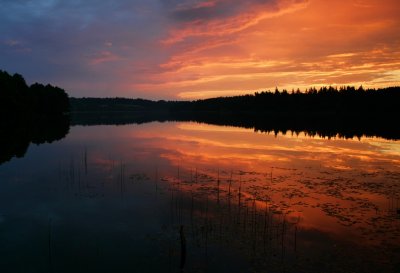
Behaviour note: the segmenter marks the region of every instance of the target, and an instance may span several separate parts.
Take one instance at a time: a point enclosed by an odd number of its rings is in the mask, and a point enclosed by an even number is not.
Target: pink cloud
[[[92,65],[96,65],[104,63],[111,62],[115,61],[120,60],[120,57],[110,51],[104,50],[106,51],[101,51],[90,56],[90,61],[88,62]]]
[[[377,87],[400,84],[400,49],[400,20],[397,15],[400,11],[400,7],[395,0],[388,0],[383,4],[375,0],[355,1],[349,5],[347,1],[342,0],[331,2],[320,0],[311,1],[278,1],[273,5],[264,3],[245,6],[246,10],[215,18],[188,20],[173,25],[167,38],[162,41],[165,50],[170,50],[171,54],[167,62],[160,63],[159,68],[156,72],[148,76],[148,80],[134,86],[139,89],[159,93],[163,90],[173,90],[181,98],[201,98],[217,94],[230,95],[269,89],[273,89],[277,86],[291,89],[299,87],[304,89],[310,86],[331,85],[362,85],[370,87]]]

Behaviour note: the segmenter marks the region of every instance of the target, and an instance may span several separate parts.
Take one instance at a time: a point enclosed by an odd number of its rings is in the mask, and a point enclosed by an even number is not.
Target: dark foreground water
[[[400,272],[400,142],[375,138],[349,139],[324,139],[302,135],[270,135],[237,128],[190,123],[149,123],[144,125],[72,127],[66,138],[50,144],[31,145],[23,158],[15,158],[0,165],[0,272]]]

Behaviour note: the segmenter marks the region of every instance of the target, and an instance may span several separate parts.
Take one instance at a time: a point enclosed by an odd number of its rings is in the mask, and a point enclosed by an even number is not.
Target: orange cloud
[[[241,11],[239,14],[229,17],[220,19],[217,17],[210,20],[195,19],[185,23],[183,27],[178,27],[177,29],[171,30],[169,38],[163,41],[166,45],[177,43],[191,37],[202,36],[223,36],[235,34],[245,30],[257,24],[264,19],[271,18],[275,18],[302,8],[306,6],[307,1],[291,0],[282,0],[272,4],[268,1],[260,1],[267,3],[260,4],[256,4],[249,6],[245,5],[246,10]],[[215,7],[215,1],[213,5],[201,6],[200,8],[206,8],[211,9]],[[194,9],[199,9],[199,7],[195,5]],[[229,3],[227,4],[231,5],[234,3]],[[191,14],[193,17],[194,13]]]
[[[181,98],[190,99],[209,97],[217,95],[234,95],[278,87],[290,89],[299,87],[304,89],[310,86],[333,85],[362,85],[368,87],[380,87],[400,84],[400,18],[400,6],[396,0],[378,1],[374,0],[332,1],[317,0],[301,1],[291,1],[260,1],[260,4],[244,5],[242,12],[204,19],[188,20],[175,24],[170,31],[168,37],[162,40],[162,48],[173,51],[168,60],[159,64],[158,70],[146,75],[146,81],[131,86],[132,89],[158,94],[167,90]],[[212,9],[219,5],[214,3],[202,8]]]

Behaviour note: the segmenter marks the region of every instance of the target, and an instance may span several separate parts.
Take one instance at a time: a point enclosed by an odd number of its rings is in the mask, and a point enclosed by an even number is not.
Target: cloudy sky
[[[0,0],[0,69],[23,75],[29,83],[38,82],[54,84],[64,88],[72,96],[80,97],[85,96],[108,97],[123,96],[156,99],[188,99],[239,94],[271,89],[276,87],[289,89],[325,85],[363,85],[369,87],[400,85],[400,4],[399,0],[214,0],[8,0]]]

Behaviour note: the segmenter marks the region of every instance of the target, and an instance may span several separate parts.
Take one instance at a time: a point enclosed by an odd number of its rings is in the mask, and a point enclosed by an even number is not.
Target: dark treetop
[[[392,87],[380,89],[370,89],[348,87],[339,88],[323,87],[319,89],[311,88],[303,93],[298,90],[290,92],[275,90],[275,92],[262,92],[249,95],[215,98],[192,101],[154,101],[139,99],[115,98],[71,98],[72,123],[89,125],[100,124],[122,124],[172,120],[183,121],[194,121],[222,125],[227,125],[251,128],[257,131],[277,133],[291,131],[296,133],[305,132],[312,136],[332,137],[336,136],[348,138],[367,136],[378,136],[390,139],[400,139],[400,128],[396,125],[400,115],[400,87]]]
[[[49,85],[35,84],[28,86],[22,76],[18,74],[10,75],[6,72],[0,70],[0,164],[9,160],[13,157],[23,157],[31,143],[38,144],[55,141],[61,139],[66,136],[69,131],[69,117],[63,114],[69,111],[69,97],[63,89]]]
[[[0,70],[0,113],[4,116],[7,112],[9,117],[11,113],[21,116],[22,115],[26,116],[31,115],[52,115],[61,114],[69,111],[69,99],[67,94],[63,89],[49,85],[43,85],[38,83],[28,86],[22,76],[18,74],[11,75],[4,71]]]
[[[31,143],[37,144],[54,141],[63,138],[69,132],[70,120],[72,125],[123,124],[157,121],[194,121],[212,124],[236,126],[254,129],[256,131],[278,134],[290,131],[295,134],[302,132],[312,136],[333,137],[337,136],[347,138],[367,136],[376,136],[396,140],[400,139],[400,129],[397,125],[400,115],[400,87],[392,87],[380,89],[369,89],[349,87],[333,88],[334,87],[310,88],[303,93],[298,90],[289,92],[285,90],[272,92],[258,92],[252,95],[213,98],[193,101],[155,101],[140,99],[114,98],[70,98],[62,88],[35,83],[29,87],[22,76],[18,74],[11,75],[0,69],[0,164],[16,156],[23,156]]]

